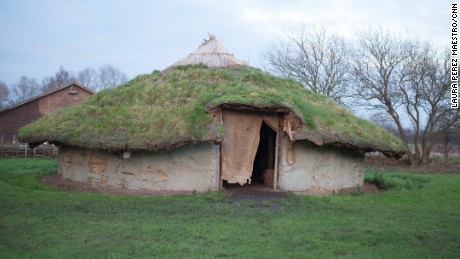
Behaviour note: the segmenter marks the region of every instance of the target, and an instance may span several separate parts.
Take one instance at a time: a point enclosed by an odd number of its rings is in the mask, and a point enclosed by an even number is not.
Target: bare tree
[[[76,79],[73,75],[72,72],[66,71],[62,65],[59,69],[54,76],[49,77],[45,77],[42,81],[42,87],[41,91],[43,92],[47,92],[58,88],[66,84],[71,82],[76,81]]]
[[[99,68],[98,81],[97,89],[99,90],[101,89],[112,88],[128,81],[128,78],[126,74],[119,69],[114,67],[110,65],[104,65]]]
[[[382,29],[377,30],[371,30],[358,36],[358,43],[354,60],[354,67],[353,71],[356,89],[356,94],[366,105],[372,109],[385,112],[392,118],[406,147],[408,156],[412,165],[418,165],[427,162],[433,147],[441,135],[441,120],[447,117],[449,109],[448,96],[450,83],[449,78],[449,60],[448,53],[441,52],[428,43],[403,38]],[[414,151],[412,152],[409,145],[410,141],[403,127],[403,121],[409,121],[414,131]],[[459,117],[453,116],[446,125],[452,123]]]
[[[97,90],[98,84],[98,74],[95,69],[91,68],[86,68],[78,72],[77,79],[75,80],[81,84],[94,90]]]
[[[17,83],[13,84],[12,92],[16,97],[16,102],[21,102],[25,100],[40,94],[40,91],[39,86],[35,78],[29,78],[25,76],[22,76]]]
[[[457,109],[450,109],[443,118],[441,118],[439,127],[438,131],[439,137],[437,138],[438,142],[441,146],[444,157],[445,162],[447,165],[450,151],[452,151],[455,145],[459,145],[460,137],[460,132],[459,128],[460,126],[460,122],[458,119],[459,114]],[[454,118],[457,117],[457,119]]]
[[[371,121],[379,126],[384,129],[392,133],[396,136],[399,136],[398,130],[394,122],[390,116],[386,113],[382,111],[377,111],[369,116],[367,119]]]
[[[347,92],[345,90],[348,80],[348,71],[350,70],[349,57],[349,53],[344,39],[336,35],[332,35],[327,33],[324,28],[318,29],[313,27],[311,31],[306,31],[304,25],[300,30],[286,33],[286,37],[277,41],[262,55],[267,64],[266,69],[275,74],[281,76],[289,77],[301,82],[308,89],[316,93],[320,93],[325,95],[340,103]]]
[[[9,96],[10,92],[8,86],[2,81],[0,81],[0,109],[2,109],[6,107],[9,100]]]

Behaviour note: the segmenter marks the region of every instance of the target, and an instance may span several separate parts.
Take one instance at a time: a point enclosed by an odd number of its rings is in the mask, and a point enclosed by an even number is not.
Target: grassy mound
[[[400,140],[374,124],[356,117],[345,109],[322,95],[312,93],[296,81],[276,77],[260,70],[248,67],[226,68],[207,68],[204,64],[170,68],[161,72],[156,71],[151,74],[139,76],[127,83],[116,88],[102,91],[90,98],[82,104],[50,114],[21,129],[19,135],[25,142],[34,143],[46,141],[57,142],[80,147],[111,149],[156,149],[175,145],[179,143],[212,140],[223,136],[224,130],[220,122],[206,111],[210,108],[227,103],[250,105],[281,105],[289,109],[302,119],[305,125],[299,131],[318,132],[338,136],[342,142],[352,144],[370,143],[374,147],[386,150],[401,150]]]

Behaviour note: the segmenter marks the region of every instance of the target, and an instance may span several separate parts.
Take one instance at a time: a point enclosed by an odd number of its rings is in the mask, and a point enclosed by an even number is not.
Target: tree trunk
[[[431,153],[431,149],[430,151],[429,148],[425,147],[427,148],[423,148],[422,153],[421,160],[421,164],[427,163],[429,162],[429,158]]]
[[[449,151],[446,147],[444,150],[444,162],[447,166],[448,165],[448,161]]]
[[[416,167],[420,165],[421,163],[421,161],[420,154],[412,153],[409,151],[408,157],[410,162],[411,166]]]
[[[447,166],[448,164],[448,160],[450,148],[448,139],[446,138],[444,142],[443,140],[443,148],[444,162]]]

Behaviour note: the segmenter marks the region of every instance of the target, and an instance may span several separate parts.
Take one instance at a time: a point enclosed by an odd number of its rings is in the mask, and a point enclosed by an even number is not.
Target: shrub
[[[373,176],[366,178],[366,181],[377,185],[379,189],[389,190],[393,189],[402,190],[413,190],[423,188],[425,183],[429,182],[429,180],[423,177],[406,174],[385,174],[382,172],[375,172]]]

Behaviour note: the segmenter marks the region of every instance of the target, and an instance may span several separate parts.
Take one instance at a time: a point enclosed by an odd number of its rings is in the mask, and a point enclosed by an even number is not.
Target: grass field
[[[0,258],[93,258],[150,257],[173,258],[244,257],[257,258],[354,257],[429,258],[437,257],[452,258],[460,256],[460,174],[418,174],[368,171],[366,177],[383,182],[392,190],[378,194],[337,195],[325,197],[307,196],[291,196],[285,199],[262,201],[234,201],[222,193],[199,194],[190,196],[156,197],[130,196],[113,196],[93,193],[65,192],[40,183],[39,177],[56,171],[56,162],[52,160],[26,159],[0,159]]]

